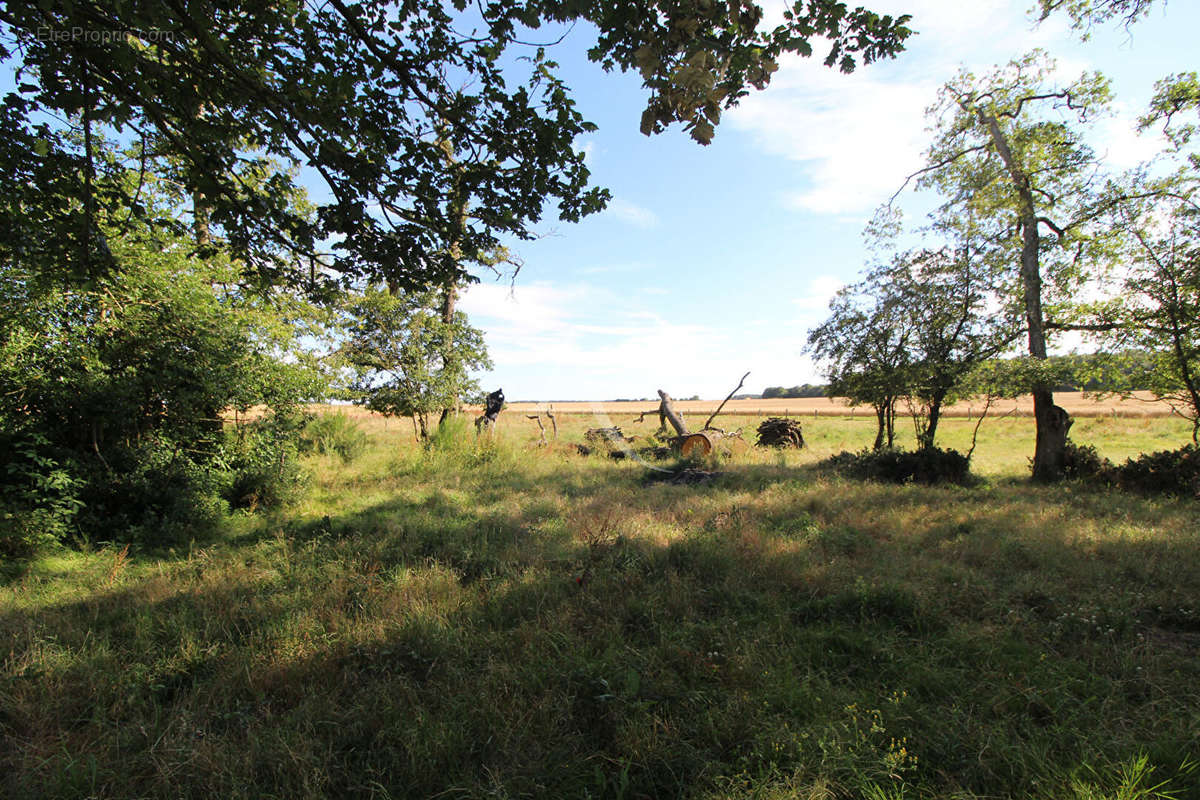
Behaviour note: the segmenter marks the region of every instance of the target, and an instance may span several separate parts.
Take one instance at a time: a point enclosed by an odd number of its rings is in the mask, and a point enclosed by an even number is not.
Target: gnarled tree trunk
[[[1030,178],[1016,161],[997,119],[980,111],[980,118],[987,126],[998,153],[1005,164],[1015,185],[1020,202],[1019,223],[1022,234],[1021,268],[1020,273],[1023,286],[1029,353],[1035,359],[1046,360],[1047,352],[1041,294],[1039,217],[1036,210]],[[1054,404],[1051,387],[1040,383],[1031,387],[1034,399],[1036,436],[1033,476],[1036,481],[1050,482],[1061,480],[1064,474],[1067,436],[1072,420],[1067,412]]]
[[[660,425],[664,430],[668,422],[675,430],[678,435],[682,437],[689,434],[686,424],[682,416],[674,407],[672,397],[661,389],[657,392],[661,400],[659,409]]]

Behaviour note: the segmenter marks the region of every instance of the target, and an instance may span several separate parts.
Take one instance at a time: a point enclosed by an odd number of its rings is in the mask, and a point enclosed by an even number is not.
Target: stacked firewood
[[[771,417],[762,422],[757,429],[758,436],[757,445],[784,448],[804,448],[801,424],[796,420],[787,418]]]

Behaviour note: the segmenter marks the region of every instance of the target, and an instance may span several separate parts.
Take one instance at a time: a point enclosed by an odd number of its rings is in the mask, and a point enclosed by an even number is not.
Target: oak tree
[[[1099,159],[1085,141],[1086,125],[1109,104],[1108,82],[1098,73],[1085,74],[1072,83],[1060,84],[1054,77],[1054,62],[1040,50],[980,77],[964,71],[943,87],[929,115],[935,139],[926,152],[926,166],[913,175],[918,188],[937,191],[943,202],[934,215],[949,220],[970,218],[979,222],[980,234],[1005,253],[1018,282],[1029,356],[1042,361],[1048,356],[1048,316],[1068,305],[1102,243],[1097,219],[1113,202],[1099,176]],[[1036,480],[1058,480],[1062,475],[1071,417],[1053,401],[1052,386],[1040,381],[1028,387],[1034,397],[1037,438],[1032,470]]]
[[[387,416],[411,416],[423,442],[431,435],[430,415],[456,402],[459,397],[478,391],[478,384],[470,372],[491,367],[481,331],[470,326],[463,311],[456,312],[448,325],[442,318],[439,295],[436,291],[394,293],[382,288],[369,287],[354,296],[348,307],[347,340],[340,350],[344,358],[357,372],[353,387],[368,408]]]

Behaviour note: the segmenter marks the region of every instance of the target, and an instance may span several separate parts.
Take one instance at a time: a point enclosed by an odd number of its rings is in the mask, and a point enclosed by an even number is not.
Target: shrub
[[[1101,477],[1108,473],[1113,467],[1112,463],[1099,455],[1094,446],[1086,445],[1080,445],[1068,440],[1066,446],[1064,464],[1064,477],[1071,479],[1089,479]]]
[[[829,458],[825,464],[842,473],[856,478],[901,484],[910,483],[932,484],[949,483],[968,485],[972,479],[969,459],[958,451],[938,448],[925,448],[915,451],[887,448],[878,450],[866,450],[857,453],[846,451]]]
[[[1153,494],[1166,494],[1200,498],[1200,447],[1189,445],[1177,450],[1156,452],[1142,455],[1135,459],[1130,459],[1114,469],[1115,481],[1121,488]]]
[[[210,533],[229,509],[220,495],[224,474],[206,449],[186,448],[177,441],[161,435],[148,434],[122,448],[113,448],[105,463],[80,462],[82,482],[80,496],[84,504],[76,518],[84,537],[108,541],[131,540],[150,545],[173,544]]]
[[[321,454],[336,454],[347,464],[362,455],[368,444],[368,436],[349,415],[340,411],[320,415],[310,419],[301,434],[299,444],[300,452],[313,452]]]
[[[223,494],[232,507],[250,509],[279,507],[295,499],[302,487],[304,475],[298,463],[300,433],[308,420],[300,414],[277,413],[246,425],[228,435],[223,460],[229,474]]]
[[[37,548],[66,538],[73,529],[74,520],[83,502],[79,498],[80,481],[71,469],[48,454],[48,441],[38,434],[0,436],[0,470],[6,479],[0,483],[0,558],[29,556]]]

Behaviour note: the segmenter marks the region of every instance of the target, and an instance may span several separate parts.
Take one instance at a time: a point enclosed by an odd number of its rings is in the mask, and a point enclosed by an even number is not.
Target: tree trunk
[[[918,443],[920,448],[925,449],[929,449],[934,447],[937,429],[940,419],[940,413],[944,397],[936,397],[930,403],[926,428]]]
[[[1064,478],[1067,436],[1072,420],[1066,411],[1054,404],[1051,388],[1042,382],[1032,387],[1035,414],[1036,436],[1033,477],[1038,482],[1054,482]],[[1032,194],[1025,188],[1022,193],[1028,195],[1027,212],[1022,215],[1023,240],[1021,276],[1024,287],[1029,353],[1033,358],[1047,360],[1047,352],[1041,302],[1041,283],[1039,259],[1040,240],[1037,220],[1032,211]]]
[[[674,409],[672,398],[664,391],[660,389],[658,393],[661,399],[659,410],[660,422],[660,426],[665,429],[667,423],[669,422],[679,436],[688,436],[689,434],[686,424],[681,414]]]
[[[1040,482],[1054,482],[1062,479],[1065,471],[1066,447],[1069,429],[1074,421],[1066,411],[1053,403],[1052,393],[1048,389],[1038,388],[1033,393],[1037,435],[1036,440],[1033,473],[1034,480]]]
[[[886,408],[887,448],[893,448],[895,445],[895,410],[896,398],[891,398],[888,402]]]
[[[883,449],[885,435],[887,430],[886,415],[886,405],[877,405],[875,409],[877,417],[877,433],[872,449],[877,451]]]
[[[443,364],[451,357],[454,345],[453,330],[451,326],[454,320],[455,309],[457,296],[457,284],[456,279],[450,279],[443,288],[443,296],[441,310],[441,320],[446,326],[446,337],[443,343]],[[442,409],[438,424],[442,425],[457,408],[458,400],[457,395],[448,407]]]
[[[1021,275],[1028,332],[1028,349],[1033,358],[1046,360],[1047,353],[1041,294],[1039,223],[1029,176],[1016,161],[1006,138],[995,117],[980,112],[980,118],[988,127],[992,139],[1013,180],[1020,201],[1019,224],[1022,232]],[[1068,413],[1054,404],[1051,387],[1040,383],[1032,387],[1035,409],[1036,439],[1033,475],[1036,481],[1050,482],[1062,479],[1065,462],[1067,434],[1072,422]]]

